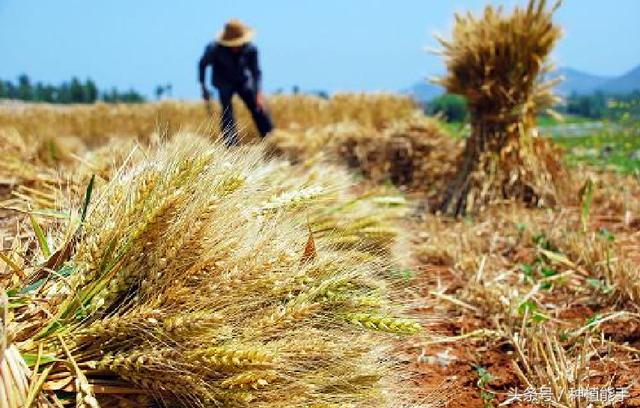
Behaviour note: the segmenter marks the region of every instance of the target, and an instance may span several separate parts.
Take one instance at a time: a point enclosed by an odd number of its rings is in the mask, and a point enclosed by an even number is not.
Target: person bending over
[[[217,89],[222,110],[220,126],[223,138],[228,146],[235,146],[238,142],[238,136],[232,106],[232,97],[237,94],[249,110],[261,136],[265,138],[273,129],[273,124],[265,103],[261,88],[261,72],[258,59],[258,51],[255,45],[250,42],[255,32],[239,20],[235,19],[227,22],[215,41],[206,46],[204,53],[199,62],[199,80],[202,92],[202,97],[208,102],[210,98],[210,93],[205,83],[205,74],[207,67],[212,66],[211,84]]]

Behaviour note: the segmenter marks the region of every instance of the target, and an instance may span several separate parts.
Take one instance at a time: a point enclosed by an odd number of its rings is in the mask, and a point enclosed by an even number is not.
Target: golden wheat
[[[536,136],[534,128],[536,113],[554,101],[552,90],[555,80],[545,82],[542,75],[550,70],[546,60],[561,35],[560,27],[553,22],[553,14],[560,3],[548,9],[545,0],[530,0],[527,7],[517,7],[506,16],[500,7],[487,6],[479,18],[470,13],[456,16],[451,40],[439,39],[443,47],[441,52],[449,73],[436,81],[445,87],[449,92],[464,95],[469,103],[472,131],[459,162],[457,174],[449,186],[440,207],[443,212],[456,215],[469,211],[483,210],[491,201],[516,198],[534,205],[554,205],[558,199],[557,186],[566,182],[567,175],[563,170],[557,153],[550,143]]]
[[[19,306],[20,322],[12,327],[12,346],[24,353],[33,353],[41,346],[43,355],[52,356],[68,364],[42,363],[51,378],[73,378],[77,405],[93,406],[112,397],[100,391],[118,386],[180,405],[277,406],[305,406],[328,403],[368,406],[392,403],[380,380],[385,369],[393,377],[393,365],[382,357],[386,332],[393,334],[415,334],[420,328],[416,322],[393,316],[398,310],[389,304],[389,289],[383,277],[388,266],[388,251],[398,233],[389,221],[402,214],[402,201],[374,193],[359,197],[347,192],[349,177],[337,168],[321,166],[303,170],[278,162],[262,163],[262,150],[249,147],[234,152],[191,135],[183,134],[134,166],[127,172],[115,172],[106,185],[95,185],[86,221],[70,220],[80,230],[74,235],[57,233],[52,240],[56,248],[74,247],[50,278],[37,282],[24,293],[10,292],[10,304],[29,304],[47,295],[50,318],[33,320],[25,306]],[[38,276],[42,271],[37,263],[26,267],[27,277]],[[323,354],[316,354],[304,339],[313,332],[314,347]],[[357,238],[346,248],[340,240],[347,235]],[[314,232],[318,220],[324,221],[323,231]],[[365,216],[375,208],[382,213],[375,217]]]

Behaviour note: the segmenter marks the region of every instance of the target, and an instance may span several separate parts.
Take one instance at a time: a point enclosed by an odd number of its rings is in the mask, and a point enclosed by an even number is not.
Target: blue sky
[[[172,82],[176,98],[197,98],[196,63],[205,46],[228,18],[239,17],[257,29],[256,42],[260,48],[266,90],[286,89],[298,84],[302,89],[345,90],[400,90],[423,78],[442,72],[442,63],[438,58],[425,52],[423,48],[436,46],[432,32],[447,34],[452,25],[453,11],[480,10],[486,0],[320,0],[243,0],[225,1],[185,0],[180,2],[165,0],[0,0],[0,78],[11,79],[24,72],[36,79],[56,83],[75,75],[81,78],[92,77],[102,89],[113,85],[122,88],[133,87],[149,95],[157,84]],[[556,63],[602,75],[618,75],[640,63],[640,0],[566,0],[556,18],[564,26],[565,36],[554,54]],[[507,7],[524,1],[502,0]]]

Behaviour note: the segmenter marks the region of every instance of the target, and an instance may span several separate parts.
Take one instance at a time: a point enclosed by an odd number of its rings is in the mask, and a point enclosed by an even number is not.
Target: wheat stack
[[[14,382],[6,382],[0,391],[0,405],[12,408],[25,405],[50,406],[69,403],[79,406],[147,406],[156,403],[172,406],[339,407],[346,406],[381,406],[398,402],[386,387],[393,382],[394,363],[384,354],[388,336],[418,332],[418,323],[397,317],[397,310],[388,301],[389,287],[384,278],[389,261],[381,252],[392,244],[398,232],[386,224],[402,202],[377,195],[358,197],[346,192],[348,177],[336,168],[291,169],[286,163],[262,163],[259,148],[231,152],[193,136],[184,134],[126,172],[116,173],[104,187],[89,185],[84,206],[65,228],[49,232],[50,238],[40,242],[43,254],[18,267],[20,259],[30,259],[28,254],[5,256],[12,274],[2,306],[3,322],[2,371]]]
[[[447,76],[436,80],[450,92],[463,95],[467,98],[471,115],[472,132],[459,163],[458,174],[449,186],[441,206],[443,212],[455,214],[482,209],[491,201],[514,198],[538,205],[553,204],[557,199],[557,185],[564,176],[557,151],[547,142],[537,137],[535,128],[535,114],[554,100],[551,90],[556,81],[542,81],[542,74],[550,70],[547,57],[560,37],[562,30],[551,20],[560,3],[548,10],[545,0],[530,0],[526,8],[516,7],[511,14],[505,15],[501,9],[488,6],[479,18],[471,14],[457,15],[451,41],[439,39],[443,47],[442,53],[448,70]]]
[[[461,149],[459,143],[445,133],[433,119],[417,116],[388,123],[382,130],[347,121],[322,127],[302,130],[277,130],[266,140],[270,147],[271,152],[294,163],[302,163],[318,161],[327,161],[352,168],[374,182],[381,183],[389,181],[397,185],[414,189],[427,190],[429,196],[434,196],[443,190],[443,185],[455,171],[455,156]]]

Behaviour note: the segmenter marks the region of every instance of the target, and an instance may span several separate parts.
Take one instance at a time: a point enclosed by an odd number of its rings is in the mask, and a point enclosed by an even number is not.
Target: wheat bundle
[[[323,160],[344,164],[351,168],[356,169],[368,178],[376,182],[390,181],[397,185],[430,190],[431,196],[442,190],[442,185],[455,171],[455,155],[461,150],[458,142],[441,130],[434,120],[419,116],[395,121],[380,129],[351,122],[341,122],[323,127],[304,130],[277,130],[267,140],[273,153],[296,163]]]
[[[305,129],[275,129],[273,133],[265,140],[269,147],[270,153],[296,164],[322,159],[332,155],[331,147],[340,141],[351,137],[355,138],[362,134],[369,132],[377,135],[377,131],[373,128],[361,125],[351,121],[344,121],[331,124],[324,126]]]
[[[298,172],[284,163],[261,163],[259,149],[251,148],[233,152],[186,134],[128,170],[117,174],[102,188],[88,187],[84,206],[67,226],[40,242],[43,254],[26,263],[29,254],[4,256],[13,275],[1,300],[2,324],[0,406],[15,407],[28,405],[125,406],[215,406],[306,407],[381,406],[398,402],[387,390],[394,364],[383,354],[388,335],[413,334],[420,328],[416,322],[400,318],[388,299],[389,286],[385,279],[388,261],[379,250],[391,244],[397,232],[385,223],[384,213],[395,214],[402,203],[393,197],[357,196],[347,193],[348,175],[335,168],[313,168]]]
[[[447,135],[433,120],[422,117],[417,117],[410,120],[396,121],[381,132],[364,132],[339,139],[334,148],[337,154],[351,166],[361,169],[365,175],[378,182],[388,180],[397,185],[434,191],[454,172],[455,155],[459,150],[458,142]]]
[[[517,198],[536,205],[553,204],[557,199],[557,185],[564,176],[558,153],[549,143],[538,138],[534,127],[536,113],[554,100],[551,90],[557,80],[544,81],[541,76],[552,68],[546,61],[549,54],[560,37],[561,31],[551,18],[559,3],[549,10],[544,0],[531,0],[526,8],[516,7],[511,14],[505,15],[500,8],[486,7],[484,13],[478,18],[471,14],[457,15],[451,41],[439,39],[443,46],[442,52],[448,71],[447,75],[437,81],[450,92],[463,95],[467,98],[471,115],[472,131],[460,160],[458,174],[449,186],[441,207],[444,212],[454,214],[481,209],[493,200]]]

